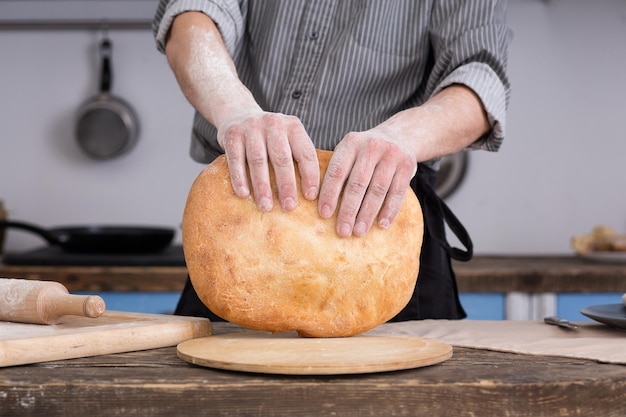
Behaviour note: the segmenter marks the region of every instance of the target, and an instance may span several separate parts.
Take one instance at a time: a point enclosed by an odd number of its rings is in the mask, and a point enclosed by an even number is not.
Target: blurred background
[[[157,52],[150,25],[158,0],[1,0],[0,11],[0,219],[4,210],[10,219],[30,222],[46,227],[89,224],[154,225],[179,229],[187,192],[203,165],[193,162],[188,155],[193,110],[182,95],[163,55]],[[513,89],[507,122],[507,136],[500,152],[468,151],[467,164],[446,199],[471,234],[477,255],[517,256],[522,255],[572,255],[571,236],[588,233],[597,225],[605,225],[620,233],[626,233],[626,195],[624,184],[624,160],[626,153],[626,80],[626,0],[509,0],[508,21],[515,34],[510,47],[509,71]],[[126,101],[138,118],[139,132],[135,146],[119,156],[104,160],[92,159],[79,147],[75,137],[78,113],[98,92],[100,67],[99,45],[106,34],[112,43],[113,95]],[[465,292],[460,295],[471,319],[538,319],[551,314],[581,320],[580,308],[594,304],[619,302],[620,293],[597,294],[571,293],[533,293]],[[98,284],[109,309],[151,312],[171,312],[177,303],[180,285],[169,279],[158,278],[154,269],[140,280],[106,278]],[[28,253],[46,244],[38,235],[12,230],[6,234],[4,253]],[[86,276],[73,283],[72,291],[95,284],[98,278]],[[182,251],[173,246],[174,260],[184,266]],[[181,235],[177,232],[173,243],[180,244]],[[184,267],[176,279],[185,279]],[[534,267],[527,262],[521,270]],[[52,269],[54,275],[64,269]]]
[[[9,217],[48,226],[93,223],[151,224],[178,228],[189,186],[202,167],[187,156],[193,111],[183,97],[163,55],[157,52],[148,24],[156,7],[156,0],[120,1],[82,1],[1,1],[0,8],[0,196]],[[626,232],[626,195],[624,184],[624,158],[626,154],[626,80],[626,0],[510,0],[508,18],[515,35],[510,47],[509,71],[514,89],[507,122],[507,136],[500,153],[470,152],[469,165],[459,187],[446,199],[473,237],[477,254],[570,254],[570,236],[589,232],[596,224],[604,224],[622,233]],[[140,27],[110,27],[107,33],[113,44],[113,93],[127,101],[137,114],[141,128],[136,146],[122,156],[104,161],[93,160],[79,149],[74,136],[76,113],[84,101],[97,94],[99,68],[98,47],[104,33],[99,27],[50,28],[15,24],[21,19],[53,21],[88,15],[142,21]],[[21,251],[40,245],[41,239],[35,235],[11,231],[5,240],[5,251]]]

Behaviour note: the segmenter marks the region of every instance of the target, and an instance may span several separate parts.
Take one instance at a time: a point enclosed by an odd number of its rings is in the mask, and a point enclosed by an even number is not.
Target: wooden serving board
[[[391,371],[415,368],[436,364],[449,359],[452,355],[452,346],[432,339],[408,336],[359,336],[340,338],[300,338],[295,332],[275,334],[255,331],[255,332],[232,333],[194,339],[180,343],[177,347],[178,356],[182,359],[196,365],[221,369],[272,374],[319,375],[354,374]]]
[[[65,316],[60,324],[54,325],[26,324],[0,321],[0,367],[117,353],[171,346],[192,338],[212,335],[212,324],[208,319],[167,315],[108,311],[98,318],[90,318],[74,316]]]

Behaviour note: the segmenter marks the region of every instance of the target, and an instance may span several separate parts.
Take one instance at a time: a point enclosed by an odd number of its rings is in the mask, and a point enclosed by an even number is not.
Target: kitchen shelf
[[[0,30],[24,30],[28,31],[37,30],[151,30],[151,26],[152,22],[148,20],[123,20],[111,21],[95,20],[75,21],[71,20],[65,21],[4,21],[0,20]]]
[[[158,6],[158,0],[126,0],[122,1],[110,0],[31,0],[27,1],[19,0],[1,0],[0,5],[0,30],[65,30],[132,29],[147,30],[151,29],[151,23]]]
[[[626,264],[593,262],[574,256],[475,256],[470,262],[453,262],[453,266],[457,276],[459,292],[467,292],[490,293],[497,292],[504,293],[517,292],[530,294],[553,293],[601,293],[626,292]]]
[[[453,262],[459,290],[466,293],[503,293],[518,292],[530,294],[553,293],[609,293],[626,292],[626,264],[614,264],[594,263],[572,256],[477,256],[469,262]],[[27,266],[7,265],[0,263],[0,277],[8,277],[61,281],[70,291],[144,291],[165,292],[182,290],[187,276],[187,269],[183,266],[120,267],[110,266]]]
[[[83,291],[124,292],[165,292],[182,291],[187,277],[187,267],[163,266],[140,267],[128,266],[17,266],[0,264],[0,277],[7,278],[15,278],[37,280],[48,280],[62,283],[71,292]]]

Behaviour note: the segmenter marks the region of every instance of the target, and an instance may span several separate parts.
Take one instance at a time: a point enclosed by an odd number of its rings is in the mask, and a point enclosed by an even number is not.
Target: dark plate
[[[581,309],[581,314],[582,314],[592,319],[610,326],[626,329],[626,307],[622,304],[607,304],[605,305],[600,305],[592,306]]]

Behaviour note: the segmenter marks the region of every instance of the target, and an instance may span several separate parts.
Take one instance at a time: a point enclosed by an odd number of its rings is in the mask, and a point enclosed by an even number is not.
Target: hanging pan
[[[138,121],[134,110],[123,100],[110,94],[112,83],[112,67],[111,63],[112,49],[112,43],[105,35],[99,49],[101,63],[100,84],[100,91],[98,95],[86,101],[79,109],[77,115],[76,138],[81,149],[90,157],[101,160],[110,159],[121,155],[129,151],[136,143],[139,132]]]

